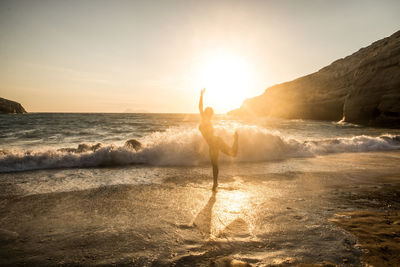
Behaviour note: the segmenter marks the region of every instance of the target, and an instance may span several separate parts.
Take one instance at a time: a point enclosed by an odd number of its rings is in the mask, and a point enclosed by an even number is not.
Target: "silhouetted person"
[[[238,149],[238,134],[239,133],[235,132],[234,137],[234,142],[231,148],[226,144],[221,137],[215,135],[213,126],[211,122],[214,112],[212,108],[208,106],[203,112],[203,95],[205,91],[205,87],[201,92],[200,100],[199,105],[199,109],[201,117],[201,122],[199,126],[199,129],[209,146],[209,151],[211,162],[213,169],[213,191],[215,191],[218,185],[218,165],[219,151],[220,151],[232,157],[236,157]]]

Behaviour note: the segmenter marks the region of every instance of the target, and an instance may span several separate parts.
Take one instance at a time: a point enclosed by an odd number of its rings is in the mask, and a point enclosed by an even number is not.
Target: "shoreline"
[[[391,221],[396,222],[400,209],[400,202],[397,194],[400,190],[400,177],[397,166],[400,161],[400,153],[377,153],[332,155],[309,159],[294,159],[289,161],[272,163],[260,166],[259,174],[247,173],[257,165],[224,165],[217,194],[211,192],[212,180],[208,171],[199,171],[174,169],[170,172],[163,170],[164,175],[159,183],[131,185],[126,184],[112,185],[62,192],[37,193],[26,195],[0,194],[0,264],[8,266],[17,265],[100,265],[169,266],[173,265],[196,266],[212,265],[219,266],[247,264],[269,266],[324,266],[347,265],[360,266],[369,259],[364,258],[364,249],[369,249],[364,240],[357,241],[357,227],[367,232],[375,231],[371,224],[360,221],[362,212],[368,211],[368,221],[378,220],[381,213],[395,214]],[[378,250],[376,258],[388,257],[388,263],[397,263],[394,251],[391,258]],[[387,238],[391,245],[397,236],[380,233],[380,238]],[[117,171],[101,169],[99,173],[111,177]]]

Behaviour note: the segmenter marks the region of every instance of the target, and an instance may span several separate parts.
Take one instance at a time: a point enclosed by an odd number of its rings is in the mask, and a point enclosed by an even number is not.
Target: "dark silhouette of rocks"
[[[94,145],[89,144],[81,143],[83,144],[79,144],[77,148],[61,148],[57,150],[62,152],[79,153],[88,152],[90,151],[94,152],[103,147],[101,143],[93,144]]]
[[[130,149],[134,149],[136,151],[140,150],[142,148],[142,144],[138,141],[135,139],[130,139],[125,142],[124,146]]]
[[[314,73],[291,81],[269,87],[262,95],[245,100],[240,108],[229,112],[230,115],[243,116],[266,116],[293,119],[338,120],[343,119],[347,122],[373,126],[400,127],[400,30],[389,37],[379,40],[349,56],[338,60]]]
[[[80,143],[77,148],[70,148],[72,147],[62,148],[58,149],[57,151],[63,152],[74,153],[95,152],[103,147],[102,143],[92,144]],[[132,138],[132,139],[127,140],[124,145],[125,148],[132,150],[138,151],[142,148],[142,144],[137,140]],[[5,155],[9,152],[4,150],[4,151],[0,150],[0,155],[4,154]]]
[[[10,113],[14,114],[21,113],[19,114],[27,113],[26,111],[21,104],[14,101],[8,100],[0,97],[0,114],[6,114]]]

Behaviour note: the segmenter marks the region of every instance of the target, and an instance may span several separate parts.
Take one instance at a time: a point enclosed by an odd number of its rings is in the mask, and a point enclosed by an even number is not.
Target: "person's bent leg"
[[[237,156],[238,148],[238,137],[237,132],[235,132],[234,141],[232,147],[228,146],[224,141],[222,138],[218,137],[218,146],[221,151],[221,152],[232,157],[236,157]]]

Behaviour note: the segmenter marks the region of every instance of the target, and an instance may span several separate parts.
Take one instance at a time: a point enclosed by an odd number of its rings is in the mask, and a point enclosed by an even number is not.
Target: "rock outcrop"
[[[261,95],[244,101],[240,108],[229,112],[230,115],[247,116],[245,115],[266,116],[295,119],[338,120],[343,119],[348,122],[374,126],[400,127],[400,30],[391,36],[375,42],[369,46],[361,49],[355,53],[342,59],[336,61],[315,73],[299,78],[295,80],[270,87]]]
[[[0,97],[0,114],[9,113],[14,113],[12,114],[21,113],[19,114],[27,113],[26,111],[21,104],[14,101],[8,100]]]
[[[130,139],[125,142],[124,146],[130,149],[135,149],[133,150],[138,151],[142,148],[142,144],[138,141],[135,139]]]

